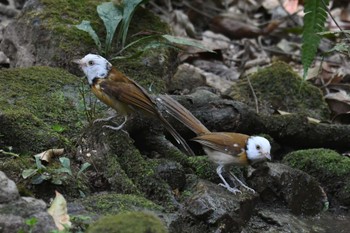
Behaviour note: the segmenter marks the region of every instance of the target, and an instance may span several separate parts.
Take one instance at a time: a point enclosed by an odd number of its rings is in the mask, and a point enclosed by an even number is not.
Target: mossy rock
[[[10,148],[15,152],[26,154],[38,153],[51,148],[66,147],[70,147],[72,142],[83,125],[83,121],[86,119],[82,100],[81,100],[78,87],[80,82],[76,77],[61,69],[46,67],[33,67],[29,68],[21,68],[0,70],[0,90],[1,94],[0,99],[0,148],[6,150]]]
[[[160,161],[156,159],[151,159],[144,155],[136,148],[132,139],[124,131],[113,131],[109,129],[102,128],[101,124],[95,124],[85,132],[80,143],[83,152],[79,157],[86,162],[92,163],[101,176],[108,181],[109,189],[121,193],[142,195],[156,203],[168,209],[174,209],[174,198],[169,185],[156,172],[159,165]],[[85,157],[85,148],[93,155],[90,157]],[[128,125],[125,126],[127,130]],[[138,128],[139,132],[142,130]]]
[[[160,219],[154,215],[150,213],[138,212],[126,212],[128,213],[117,214],[119,215],[106,216],[101,218],[90,226],[87,231],[89,233],[98,233],[102,232],[107,233],[164,233],[168,232],[166,228]]]
[[[276,62],[270,66],[259,71],[251,75],[250,78],[251,85],[256,95],[260,112],[267,114],[271,114],[276,110],[280,110],[292,113],[298,113],[322,120],[329,119],[330,111],[326,103],[323,98],[322,92],[316,87],[303,80],[290,66],[283,62]],[[245,103],[254,108],[256,104],[252,94],[252,91],[247,79],[242,79],[232,86],[228,92],[228,95],[234,99]]]
[[[283,162],[284,162],[293,167],[302,170],[315,177],[322,185],[326,187],[326,193],[330,195],[336,199],[340,204],[350,206],[350,159],[344,156],[343,156],[332,150],[326,149],[309,149],[307,150],[301,150],[290,153],[284,157]]]
[[[103,194],[93,195],[85,198],[78,201],[84,206],[87,211],[100,215],[115,214],[128,211],[141,211],[146,210],[151,211],[160,212],[164,210],[164,208],[145,198],[139,195],[110,193],[108,194]]]
[[[4,33],[4,38],[0,45],[0,49],[10,58],[12,67],[24,67],[36,65],[41,65],[56,66],[64,68],[75,74],[82,74],[75,63],[70,62],[74,59],[82,57],[89,53],[98,53],[96,45],[88,33],[80,30],[75,27],[84,20],[88,20],[103,44],[106,33],[104,25],[97,13],[96,7],[103,2],[96,0],[31,0],[26,6],[16,20],[9,25]],[[172,68],[171,62],[176,58],[175,53],[168,48],[164,48],[158,49],[153,49],[148,51],[140,57],[119,61],[112,61],[116,67],[133,79],[137,80],[144,88],[151,87],[153,92],[158,92],[165,89],[165,80],[170,74],[169,69]],[[139,6],[132,19],[130,25],[126,44],[138,39],[142,38],[142,35],[132,36],[135,34],[146,31],[154,31],[166,34],[170,32],[169,26],[163,22],[156,15]],[[114,41],[112,45],[112,52],[105,58],[109,59],[115,56],[120,49],[116,47],[118,41]],[[128,57],[137,53],[136,46],[132,46],[121,55]]]

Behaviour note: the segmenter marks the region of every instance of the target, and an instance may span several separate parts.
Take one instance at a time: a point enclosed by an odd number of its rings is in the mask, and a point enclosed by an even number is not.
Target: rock
[[[316,232],[320,233],[333,232],[337,232],[330,229],[327,231],[325,227],[320,225],[321,221],[312,221],[311,217],[300,216],[296,216],[281,208],[274,208],[270,206],[258,209],[256,215],[252,217],[248,224],[244,228],[241,233],[249,233],[272,232],[286,233],[293,232]],[[320,218],[319,216],[316,218]]]
[[[191,65],[186,63],[185,63],[178,66],[176,72],[172,78],[171,79],[168,89],[170,91],[190,91],[197,87],[205,85],[205,75],[204,75],[202,70]]]
[[[317,179],[325,188],[326,193],[330,198],[330,204],[334,206],[338,203],[342,205],[350,207],[350,159],[345,156],[343,156],[332,150],[326,149],[310,149],[306,150],[302,150],[296,151],[290,153],[284,157],[283,162],[295,168],[301,169]]]
[[[0,52],[0,67],[9,67],[10,61],[8,57],[1,51]],[[1,37],[0,39],[1,41]]]
[[[160,219],[156,216],[150,213],[140,212],[127,212],[116,215],[108,216],[103,217],[94,223],[88,228],[87,233],[99,233],[101,232],[108,233],[165,233],[168,231]]]
[[[156,169],[156,173],[164,180],[168,183],[172,190],[182,190],[186,184],[186,175],[184,169],[181,164],[177,163],[177,162],[165,160],[162,160]]]
[[[164,208],[147,199],[140,195],[125,194],[111,193],[106,193],[102,194],[95,194],[91,196],[85,198],[81,198],[70,203],[68,207],[81,205],[83,207],[79,214],[82,212],[89,213],[88,215],[96,215],[94,214],[103,215],[113,215],[118,214],[122,212],[129,211],[145,211],[160,212],[164,210]]]
[[[17,188],[14,185],[13,181],[8,179],[4,173],[0,171],[0,182],[1,186],[0,205],[0,231],[5,233],[6,232],[18,232],[22,230],[26,232],[30,232],[29,227],[25,222],[30,218],[34,218],[38,221],[33,227],[31,232],[36,233],[44,233],[49,232],[56,229],[54,222],[52,218],[46,211],[47,208],[46,203],[41,200],[29,197],[19,197]],[[4,185],[8,184],[6,189]]]
[[[171,232],[239,232],[242,227],[250,218],[252,216],[257,196],[247,192],[243,192],[243,194],[234,194],[221,187],[216,184],[204,180],[200,180],[193,185],[191,189],[188,190],[191,194],[184,203],[184,207],[183,214],[173,222],[170,225]]]
[[[124,131],[114,131],[109,129],[103,128],[102,124],[95,124],[86,131],[79,143],[79,152],[77,156],[81,162],[88,162],[92,163],[103,179],[107,181],[103,190],[112,190],[120,193],[133,194],[138,194],[143,193],[145,197],[165,207],[173,208],[177,203],[168,184],[157,173],[157,168],[159,165],[158,159],[150,159],[145,156],[136,148],[134,144],[139,144],[143,142],[134,142],[132,138]],[[143,124],[143,126],[135,123],[134,119],[129,121],[124,128],[131,134],[136,130],[138,135],[142,135],[143,127],[147,127],[145,130],[149,131],[148,125]],[[94,179],[95,173],[86,174],[90,179]],[[156,138],[155,131],[152,132]]]
[[[15,200],[19,198],[19,194],[17,188],[15,184],[12,180],[8,179],[6,175],[1,171],[0,172],[0,204],[7,203],[11,201]]]
[[[302,214],[309,215],[314,215],[319,213],[328,207],[328,202],[327,197],[323,189],[317,181],[316,179],[304,172],[290,167],[283,164],[273,163],[266,163],[266,165],[251,172],[249,179],[252,185],[251,185],[260,195],[261,199],[265,202],[270,202],[272,203],[281,200],[285,202],[292,213],[298,215]]]
[[[83,20],[89,21],[99,37],[104,41],[105,33],[105,28],[103,22],[98,16],[96,11],[96,7],[102,1],[92,0],[63,1],[49,0],[29,0],[25,5],[23,10],[16,19],[7,26],[0,45],[0,51],[3,51],[10,59],[11,63],[11,67],[27,67],[35,65],[40,65],[56,67],[60,67],[78,75],[83,75],[77,65],[72,62],[73,59],[81,58],[88,53],[98,53],[97,47],[92,39],[87,33],[80,30],[75,27]],[[165,80],[169,77],[171,64],[169,63],[175,58],[176,54],[171,52],[169,48],[158,48],[160,49],[146,51],[141,57],[128,62],[112,61],[120,70],[139,82],[145,88],[151,86],[153,92],[158,92],[165,89]],[[134,14],[130,22],[128,34],[127,43],[140,38],[136,36],[131,38],[131,36],[145,30],[150,31],[156,31],[165,34],[169,32],[169,26],[161,21],[158,17],[146,9],[139,7]],[[115,42],[112,46],[112,50],[109,54],[105,55],[107,59],[113,58],[120,49]],[[131,46],[134,48],[124,52],[122,55],[127,57],[138,53],[137,46]],[[64,19],[62,19],[62,9],[64,9]]]
[[[303,81],[301,77],[295,72],[294,72],[290,66],[283,62],[277,62],[272,64],[272,65],[257,72],[250,77],[250,81],[253,89],[257,97],[258,105],[260,113],[271,114],[275,112],[275,110],[281,110],[292,113],[298,113],[321,120],[328,120],[330,115],[330,111],[326,102],[320,89],[308,83]],[[256,107],[255,100],[253,97],[250,85],[248,83],[247,79],[241,79],[236,82],[226,94],[236,100],[241,101],[254,108]]]
[[[79,90],[79,82],[76,77],[61,69],[48,67],[33,67],[29,68],[5,69],[0,70],[0,91],[2,94],[0,98],[0,137],[0,147],[6,149],[11,148],[12,151],[18,153],[39,153],[51,148],[63,147],[69,143],[70,139],[75,137],[77,132],[83,125],[78,123],[86,120],[85,111],[81,107],[81,98]]]

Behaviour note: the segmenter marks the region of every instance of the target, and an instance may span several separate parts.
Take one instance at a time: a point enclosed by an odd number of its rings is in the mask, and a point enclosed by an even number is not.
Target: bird
[[[108,61],[108,60],[101,56],[96,54],[88,54],[80,59],[73,60],[74,63],[78,64],[80,68],[84,73],[90,86],[91,90],[98,99],[108,106],[115,110],[124,117],[124,122],[117,127],[115,127],[108,125],[103,126],[115,130],[121,130],[128,120],[129,115],[135,112],[139,112],[157,118],[164,126],[167,130],[184,149],[187,154],[191,155],[195,154],[193,152],[186,142],[181,136],[161,114],[156,103],[142,86],[121,72]],[[101,121],[107,121],[116,116],[112,116]],[[101,119],[96,120],[100,121]]]
[[[177,101],[168,95],[158,95],[157,100],[165,109],[168,113],[195,133],[197,136],[191,139],[191,140],[201,144],[210,161],[217,165],[216,172],[223,183],[218,184],[234,194],[242,192],[237,187],[231,187],[222,175],[224,168],[229,168],[234,165],[239,166],[247,166],[257,161],[266,159],[271,160],[270,152],[271,148],[270,142],[266,138],[259,136],[251,136],[243,134],[231,132],[211,132],[187,109]],[[241,181],[231,172],[228,173],[232,176],[228,176],[233,182],[237,181],[242,186],[255,194],[255,190],[247,186]]]

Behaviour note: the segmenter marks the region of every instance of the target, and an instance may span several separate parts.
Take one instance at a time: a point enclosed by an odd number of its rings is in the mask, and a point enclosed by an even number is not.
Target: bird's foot
[[[103,125],[102,128],[106,128],[117,131],[121,130],[123,132],[131,139],[131,138],[128,132],[127,131],[122,129],[123,127],[123,125],[121,125],[117,127],[116,127],[109,125]]]
[[[229,191],[233,193],[234,194],[238,193],[242,193],[239,189],[228,186],[222,183],[219,183],[219,186],[221,186],[225,188]]]
[[[101,127],[111,129],[117,131],[121,130],[123,128],[123,124],[121,125],[120,125],[116,127],[109,125],[104,125]]]
[[[245,185],[244,187],[243,185],[243,187],[254,194],[257,192],[253,189]]]
[[[111,120],[117,116],[115,115],[105,118],[103,118],[95,119],[93,123],[96,124],[94,123],[102,122],[106,122]]]
[[[239,184],[239,185],[243,187],[254,194],[257,192],[255,190],[251,188],[246,185],[240,180],[231,172],[230,173],[231,177],[229,178],[233,181],[237,181]],[[235,179],[232,179],[233,178]]]

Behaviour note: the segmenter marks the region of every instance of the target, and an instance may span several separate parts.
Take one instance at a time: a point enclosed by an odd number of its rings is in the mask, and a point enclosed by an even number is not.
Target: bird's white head
[[[89,54],[82,58],[83,59],[74,60],[74,62],[78,64],[84,73],[87,78],[90,85],[92,84],[94,79],[97,78],[103,78],[107,77],[108,73],[110,70],[112,66],[112,64],[107,60],[101,56],[99,55],[93,54]]]
[[[271,156],[270,153],[271,147],[270,143],[266,138],[258,136],[250,136],[247,141],[246,152],[248,159],[252,161],[261,160],[266,158],[270,160],[271,160]]]

